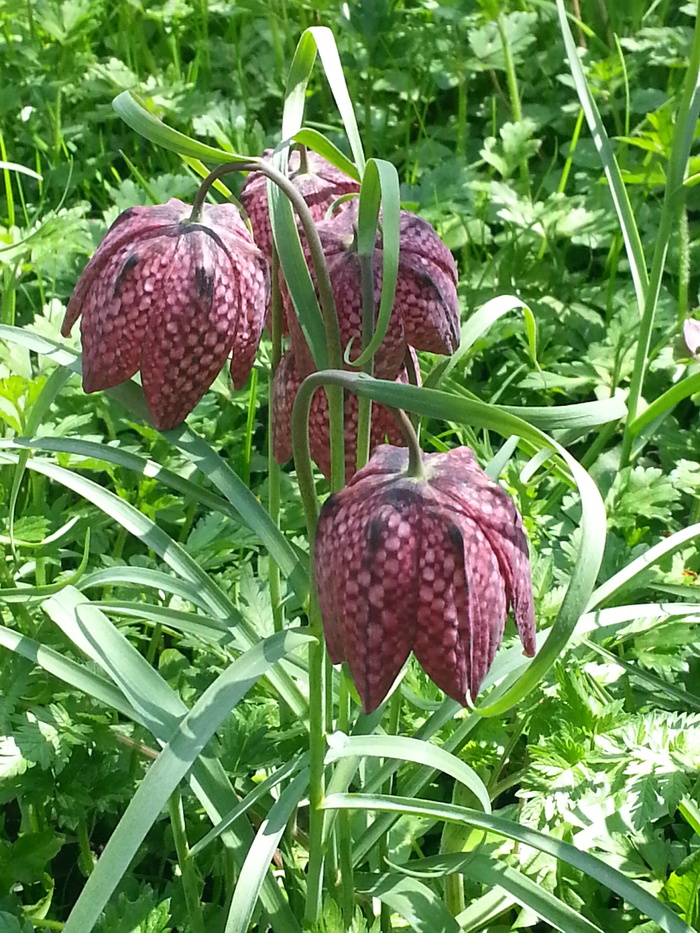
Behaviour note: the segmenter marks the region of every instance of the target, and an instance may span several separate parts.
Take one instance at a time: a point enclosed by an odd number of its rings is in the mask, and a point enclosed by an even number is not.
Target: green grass
[[[697,158],[692,148],[699,108],[700,38],[693,5],[582,2],[580,24],[567,3],[329,2],[164,3],[10,0],[0,5],[0,421],[0,930],[123,933],[423,931],[671,933],[700,929],[700,654],[697,635],[700,516],[699,365],[682,340],[682,322],[698,307]],[[463,345],[449,362],[421,353],[423,389],[343,375],[360,396],[395,404],[420,416],[423,447],[437,452],[465,444],[516,499],[529,537],[539,635],[535,661],[523,657],[512,623],[473,710],[445,699],[412,659],[386,705],[364,716],[347,673],[323,661],[318,610],[309,585],[307,520],[330,489],[319,473],[267,466],[269,378],[278,351],[265,336],[252,381],[237,393],[222,373],[183,427],[161,434],[150,426],[135,382],[86,397],[79,380],[78,339],[59,337],[65,306],[84,263],[117,213],[133,205],[194,198],[202,174],[233,154],[253,157],[303,128],[301,138],[367,179],[363,186],[363,250],[370,253],[379,190],[390,218],[398,179],[402,204],[432,222],[459,261]],[[307,306],[308,278],[293,247],[280,257],[325,360],[338,355],[320,323],[328,307]],[[281,197],[274,223],[296,237]],[[223,180],[235,195],[243,179],[232,173]],[[396,253],[387,229],[387,270]]]

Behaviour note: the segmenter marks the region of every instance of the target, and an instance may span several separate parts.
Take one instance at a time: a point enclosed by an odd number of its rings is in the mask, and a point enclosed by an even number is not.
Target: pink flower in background
[[[527,656],[535,655],[535,627],[527,544],[520,516],[508,494],[482,471],[468,447],[424,456],[426,480],[411,479],[405,472],[409,457],[405,448],[381,446],[344,489],[332,495],[322,506],[315,543],[316,580],[329,655],[333,663],[347,661],[366,713],[380,706],[411,650],[429,677],[451,698],[465,705],[467,694],[474,700],[501,641],[509,606]]]
[[[683,327],[684,338],[691,355],[695,356],[700,360],[700,321],[690,318],[685,320]]]
[[[232,352],[231,375],[235,388],[242,388],[250,374],[260,341],[268,292],[268,265],[233,205],[204,205],[199,221],[190,223],[191,207],[174,198],[164,205],[131,208],[117,218],[86,267],[69,302],[61,333],[67,337],[80,314],[83,355],[83,387],[88,393],[116,386],[140,371],[147,404],[157,429],[171,428],[182,422],[203,396]]]

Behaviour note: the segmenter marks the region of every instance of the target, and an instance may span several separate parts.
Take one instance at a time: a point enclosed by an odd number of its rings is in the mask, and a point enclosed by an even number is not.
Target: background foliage
[[[0,0],[0,156],[5,186],[0,206],[1,323],[23,331],[0,344],[0,930],[61,929],[101,852],[180,717],[218,684],[234,658],[274,633],[273,617],[299,624],[303,591],[284,588],[282,609],[268,588],[268,545],[216,454],[267,504],[267,344],[254,377],[236,394],[222,375],[187,422],[203,448],[187,432],[164,437],[139,419],[137,396],[127,392],[86,396],[62,357],[40,338],[65,344],[58,333],[67,299],[81,269],[115,215],[132,205],[193,198],[198,175],[176,155],[141,140],[115,115],[110,100],[123,89],[137,88],[147,106],[170,125],[221,149],[257,155],[278,142],[287,70],[304,28],[324,24],[334,29],[367,155],[393,162],[402,182],[402,201],[434,224],[458,259],[463,321],[497,294],[527,301],[537,323],[536,361],[520,314],[503,314],[461,355],[440,386],[465,401],[543,407],[625,397],[634,373],[641,312],[624,237],[570,72],[554,4],[360,0],[354,2]],[[412,664],[381,729],[447,748],[483,780],[496,815],[597,856],[700,930],[700,655],[696,536],[700,517],[699,367],[681,338],[682,323],[697,306],[697,189],[691,183],[673,227],[637,414],[665,398],[633,433],[622,463],[623,423],[553,432],[598,484],[609,516],[600,585],[572,640],[546,679],[506,715],[485,719],[449,704]],[[327,884],[319,930],[374,930],[371,895],[384,904],[376,928],[489,930],[604,929],[607,933],[686,929],[654,922],[587,868],[565,862],[560,852],[539,851],[494,832],[443,823],[426,805],[422,813],[376,817],[367,810],[338,811],[356,846],[358,910]],[[307,746],[304,653],[290,654],[229,713],[222,699],[216,735],[181,790],[172,792],[93,929],[110,933],[221,930],[230,922],[230,897],[253,835],[277,800],[289,813],[294,801],[294,781],[284,778],[281,797],[262,782],[279,767],[297,762]],[[695,3],[581,3],[581,24],[571,23],[588,84],[610,138],[648,264],[652,259],[662,210],[677,111],[693,42]],[[427,450],[470,444],[484,465],[501,451],[495,471],[516,497],[531,541],[539,628],[552,624],[570,577],[580,538],[581,501],[560,467],[532,464],[528,442],[504,452],[500,434],[454,421],[427,420],[422,436]],[[452,778],[409,760],[393,769],[366,751],[352,789],[471,807],[475,799]],[[304,806],[269,851],[292,916],[301,917],[308,816]],[[304,519],[292,472],[283,472],[280,521],[289,571],[304,548]],[[307,96],[307,122],[348,151],[328,85],[315,75]],[[267,875],[248,928],[265,930],[281,888]],[[253,792],[246,816],[198,850],[212,823]],[[462,875],[445,875],[445,859],[469,852]],[[523,659],[507,642],[500,671]],[[21,449],[16,437],[35,437],[35,450]],[[88,625],[77,609],[92,600]]]

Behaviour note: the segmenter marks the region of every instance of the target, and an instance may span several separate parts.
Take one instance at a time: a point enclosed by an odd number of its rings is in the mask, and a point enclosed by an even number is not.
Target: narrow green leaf
[[[283,140],[293,136],[302,128],[307,87],[314,65],[317,51],[341,117],[360,177],[364,171],[364,154],[352,104],[332,31],[326,27],[310,27],[302,33],[288,74],[283,115],[282,130]]]
[[[37,180],[42,180],[42,176],[33,170],[15,162],[0,160],[0,170],[9,170],[24,174]]]
[[[145,725],[139,714],[125,698],[122,692],[109,681],[80,664],[37,642],[13,630],[0,625],[0,644],[40,666],[48,672],[100,702],[117,710],[128,718]]]
[[[452,754],[433,744],[413,738],[394,735],[364,735],[348,736],[341,733],[336,733],[328,737],[329,749],[326,755],[326,762],[330,763],[339,759],[367,756],[379,758],[393,758],[403,761],[410,761],[430,767],[449,775],[466,786],[476,798],[486,813],[492,811],[488,790],[473,769]]]
[[[546,922],[564,933],[602,933],[601,928],[583,917],[579,912],[570,907],[539,884],[506,863],[500,855],[492,856],[470,852],[466,854],[460,853],[430,857],[413,861],[404,866],[408,874],[423,872],[440,875],[455,872],[464,873],[470,880],[485,884],[488,890],[498,887],[510,894],[513,900],[533,911]]]
[[[175,788],[186,774],[229,712],[268,669],[288,653],[309,642],[311,637],[289,630],[271,635],[230,665],[202,695],[182,721],[140,784],[125,813],[111,837],[70,914],[64,928],[65,933],[90,933],[135,854]]]
[[[254,909],[261,890],[262,884],[279,841],[290,819],[307,791],[309,780],[309,773],[306,769],[297,775],[288,787],[284,790],[263,821],[249,850],[236,884],[225,928],[223,933],[247,933]]]
[[[218,644],[227,644],[233,640],[229,627],[221,621],[210,616],[159,606],[154,606],[141,602],[123,602],[111,600],[107,601],[92,601],[94,605],[106,614],[137,618],[205,639]]]
[[[111,684],[79,665],[9,630],[0,631],[0,642],[40,665],[70,685],[85,691],[96,699],[111,706],[152,731],[156,738],[163,744],[169,740],[178,724],[188,711],[184,703],[152,669],[141,686],[153,691],[154,710],[150,707],[144,710],[144,717],[125,701],[123,693]],[[195,762],[187,778],[212,823],[217,824],[237,805],[237,798],[219,760],[210,758],[204,753]],[[275,933],[300,933],[300,926],[295,920],[276,882],[269,874],[262,888],[261,900]],[[242,864],[244,854],[252,840],[252,831],[247,824],[241,823],[222,832],[222,841],[229,848],[238,864]],[[76,602],[61,605],[55,613],[55,621],[71,628]],[[90,620],[91,624],[97,623],[98,640],[106,633],[111,636],[107,621],[97,610]],[[84,640],[89,656],[100,664],[101,655],[92,647],[90,640]],[[175,711],[175,716],[161,715],[166,707]],[[113,669],[116,678],[124,682],[119,669]],[[138,671],[137,684],[146,671],[141,667]],[[106,670],[111,664],[108,655],[104,659]],[[130,651],[137,653],[129,644]]]
[[[589,640],[584,639],[583,643],[595,652],[605,658],[608,662],[616,664],[628,673],[631,677],[636,677],[658,692],[663,693],[675,703],[680,703],[684,708],[700,712],[700,696],[691,693],[661,679],[638,665],[631,664],[618,656]]]
[[[139,721],[144,722],[155,735],[168,734],[176,727],[186,708],[161,676],[124,636],[116,628],[102,612],[77,590],[68,588],[45,601],[42,607],[47,614],[61,629],[78,649],[101,667],[120,689],[130,705],[139,714]]]
[[[59,592],[67,586],[73,586],[79,582],[83,576],[88,563],[90,544],[90,528],[86,530],[83,554],[79,565],[74,572],[62,580],[55,583],[41,586],[20,586],[0,589],[0,601],[8,602],[24,602],[35,598],[42,599]]]
[[[684,399],[700,391],[700,372],[681,380],[656,399],[638,416],[630,424],[628,430],[632,436],[636,436],[647,426],[662,415],[668,412]]]
[[[214,841],[255,804],[260,800],[268,795],[272,790],[302,767],[308,767],[308,752],[275,770],[269,777],[259,784],[222,820],[215,826],[191,848],[190,853],[193,858]]]
[[[359,204],[357,232],[357,249],[359,257],[367,257],[370,261],[374,253],[380,206],[382,213],[382,283],[379,313],[372,339],[354,363],[355,367],[361,367],[375,354],[386,335],[393,307],[399,266],[400,187],[397,171],[392,164],[384,160],[370,159],[367,163],[363,176]]]
[[[460,397],[444,391],[373,379],[363,374],[357,374],[357,381],[352,390],[359,396],[371,397],[385,404],[410,410],[427,417],[466,423],[476,428],[493,429],[505,436],[517,434],[538,447],[542,446],[542,435],[522,427],[525,421],[529,427],[549,430],[585,429],[616,421],[625,416],[626,410],[623,399],[617,396],[606,400],[551,407],[524,407],[493,405],[474,399]],[[520,424],[520,430],[508,430],[516,424]]]
[[[164,437],[186,456],[220,491],[247,527],[256,533],[294,589],[302,603],[308,594],[308,573],[301,564],[298,555],[273,521],[268,513],[248,487],[224,460],[207,442],[184,425],[179,428],[164,432]]]
[[[150,588],[177,596],[191,603],[205,613],[210,612],[210,606],[202,596],[201,591],[196,585],[170,574],[148,568],[125,566],[117,566],[96,571],[84,577],[80,582],[80,589],[85,590],[90,588],[117,585],[133,586],[141,593],[146,589]]]
[[[633,579],[664,556],[679,548],[688,541],[700,536],[700,523],[696,523],[671,535],[652,547],[602,584],[592,593],[587,607],[589,611],[595,608],[605,601],[613,596]]]
[[[134,130],[142,136],[157,145],[188,157],[221,164],[232,162],[244,162],[259,161],[256,157],[245,156],[227,152],[199,142],[172,128],[151,114],[135,93],[131,91],[124,91],[113,100],[112,105],[117,114]]]
[[[396,796],[352,794],[336,794],[326,798],[323,806],[329,809],[342,808],[394,812],[464,824],[488,831],[541,851],[569,864],[598,881],[657,923],[665,933],[693,933],[690,927],[679,918],[672,910],[635,882],[594,856],[556,838],[495,815],[460,807],[456,805]]]
[[[357,168],[353,162],[345,156],[343,152],[326,137],[318,131],[308,127],[304,127],[292,136],[292,140],[300,143],[311,149],[350,177],[359,182],[360,176]]]
[[[523,300],[510,295],[503,295],[489,300],[472,315],[462,327],[460,345],[456,353],[447,359],[439,362],[427,377],[424,384],[426,388],[434,388],[443,380],[466,355],[478,339],[501,317],[515,310],[521,309],[524,317],[531,360],[534,367],[539,368],[537,361],[537,338],[536,321],[531,310]]]
[[[44,460],[29,460],[29,468],[48,476],[88,499],[159,555],[169,566],[185,580],[200,589],[209,611],[230,623],[233,636],[241,650],[246,650],[258,642],[257,633],[221,589],[200,567],[187,551],[153,522],[127,502],[88,479]],[[306,713],[306,702],[298,687],[286,671],[274,668],[270,674],[275,686],[297,715],[304,717]]]

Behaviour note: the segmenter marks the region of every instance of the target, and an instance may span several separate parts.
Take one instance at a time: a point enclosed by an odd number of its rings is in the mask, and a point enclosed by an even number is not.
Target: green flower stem
[[[516,124],[522,122],[522,110],[510,43],[507,34],[504,15],[500,11],[496,20],[505,62],[505,68],[513,119]],[[523,184],[528,192],[530,187],[527,159],[523,157],[520,161],[520,173]]]
[[[190,855],[186,834],[184,811],[180,791],[178,787],[169,798],[168,807],[179,866],[181,871],[182,885],[189,919],[193,933],[206,933],[201,906],[200,891],[200,886],[194,863]]]
[[[276,415],[272,401],[272,381],[282,355],[282,303],[279,285],[279,259],[273,244],[271,260],[271,299],[270,310],[272,343],[268,414],[268,512],[275,525],[279,528],[281,499],[280,488],[280,467],[275,459],[273,450],[274,424]],[[268,561],[268,579],[274,630],[281,631],[283,624],[281,597],[280,570],[276,562],[269,556]],[[284,707],[280,706],[280,721]]]
[[[310,571],[311,583],[308,612],[309,628],[316,639],[309,644],[308,666],[309,688],[309,747],[310,757],[309,790],[309,858],[307,872],[307,895],[304,921],[311,926],[318,922],[321,912],[325,855],[323,837],[325,814],[322,808],[325,792],[325,769],[326,735],[324,709],[324,664],[325,646],[312,561]]]
[[[678,301],[677,322],[679,330],[688,314],[689,300],[690,256],[690,241],[688,215],[684,204],[681,213],[679,228],[678,247]]]
[[[622,444],[620,467],[624,468],[630,462],[634,435],[630,429],[638,415],[648,360],[651,338],[670,236],[678,225],[685,198],[684,179],[687,167],[687,161],[698,109],[698,77],[700,73],[700,18],[696,18],[692,48],[680,105],[677,112],[673,139],[668,163],[667,178],[660,221],[656,237],[648,286],[646,290],[642,317],[640,323],[637,349],[627,402],[628,413]]]
[[[339,811],[337,815],[336,829],[339,857],[339,864],[341,876],[341,907],[345,929],[350,929],[354,915],[355,906],[354,901],[354,869],[352,861],[352,831],[350,813],[347,819],[343,819],[344,813]],[[345,669],[341,666],[338,707],[339,712],[337,726],[338,730],[346,734],[350,734],[350,718],[351,706],[350,683]]]

